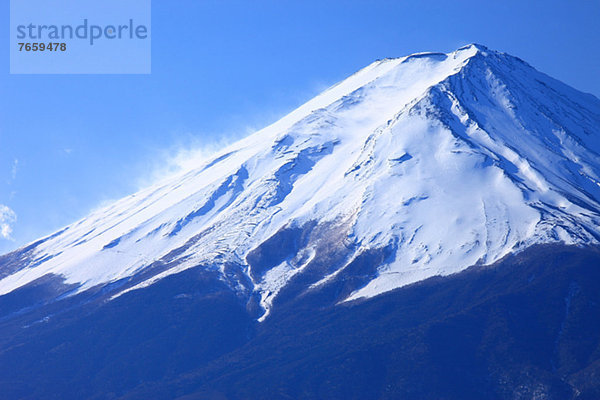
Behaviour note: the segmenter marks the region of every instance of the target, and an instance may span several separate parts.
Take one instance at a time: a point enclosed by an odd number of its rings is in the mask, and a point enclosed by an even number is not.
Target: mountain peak
[[[600,195],[600,102],[563,85],[513,58],[473,43],[450,53],[423,53],[375,62],[317,96],[272,125],[219,152],[207,164],[121,200],[28,247],[4,257],[5,269],[12,271],[0,281],[0,294],[8,293],[45,276],[60,276],[72,294],[111,283],[111,299],[152,284],[167,276],[192,268],[203,268],[215,273],[243,298],[258,298],[265,319],[275,300],[341,285],[333,300],[338,302],[373,296],[435,275],[449,275],[478,263],[488,264],[538,243],[594,244],[600,240]]]
[[[456,51],[460,51],[470,49],[475,49],[479,51],[489,51],[491,50],[487,47],[481,44],[475,43],[471,43],[457,49]]]

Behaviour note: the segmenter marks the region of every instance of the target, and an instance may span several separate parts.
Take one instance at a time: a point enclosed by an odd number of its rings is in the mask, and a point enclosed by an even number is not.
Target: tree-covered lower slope
[[[108,303],[100,291],[92,291],[55,303],[5,315],[0,321],[0,390],[2,398],[49,399],[113,398],[132,399],[574,399],[600,399],[600,249],[546,245],[534,247],[491,266],[475,267],[449,277],[431,279],[366,300],[335,305],[336,291],[344,291],[344,280],[340,280],[326,289],[280,300],[264,323],[259,323],[229,288],[198,267],[167,278],[145,289],[130,292]],[[7,305],[8,299],[0,297],[0,304]]]

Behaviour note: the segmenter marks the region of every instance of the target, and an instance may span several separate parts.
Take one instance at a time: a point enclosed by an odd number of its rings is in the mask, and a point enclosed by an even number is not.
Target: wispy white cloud
[[[138,180],[138,188],[144,188],[170,176],[201,167],[205,163],[215,154],[237,140],[255,131],[255,129],[249,128],[236,135],[228,135],[214,136],[210,139],[206,139],[206,136],[197,136],[190,134],[184,134],[180,135],[179,142],[169,147],[158,152],[151,162],[147,172]]]
[[[156,152],[148,163],[145,169],[137,180],[138,190],[147,187],[167,177],[200,167],[218,153],[230,145],[274,123],[324,90],[330,87],[333,83],[313,82],[311,88],[301,95],[293,94],[298,97],[286,102],[286,105],[277,110],[257,111],[252,116],[251,121],[247,121],[247,115],[242,115],[242,123],[233,123],[220,132],[174,132],[173,136],[177,137],[177,143]],[[233,115],[231,120],[238,120],[238,116]]]
[[[18,171],[19,164],[19,160],[15,158],[12,163],[10,168],[10,172],[8,178],[6,178],[5,183],[8,185],[10,185],[16,180]]]
[[[15,158],[11,169],[11,180],[13,181],[15,180],[17,176],[19,160]]]
[[[17,216],[14,211],[5,205],[0,204],[0,239],[12,240],[11,233],[12,235],[12,228],[17,219]]]

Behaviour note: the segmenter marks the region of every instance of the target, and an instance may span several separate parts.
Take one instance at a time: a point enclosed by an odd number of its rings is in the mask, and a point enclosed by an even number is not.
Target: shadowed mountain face
[[[0,384],[4,398],[237,399],[376,399],[463,399],[467,398],[530,399],[596,399],[600,393],[600,346],[600,249],[584,249],[554,245],[535,247],[488,267],[475,267],[447,278],[433,278],[373,298],[335,306],[336,291],[343,291],[345,283],[340,280],[327,291],[318,291],[275,306],[272,314],[260,324],[246,311],[244,302],[213,275],[198,267],[167,278],[145,289],[128,293],[106,304],[100,290],[62,300],[0,321]]]
[[[7,398],[214,398],[218,399],[329,398],[444,398],[559,399],[598,397],[598,282],[600,223],[600,101],[548,77],[517,58],[473,44],[448,54],[428,53],[377,61],[331,88],[272,125],[221,151],[206,163],[125,198],[23,248],[0,257],[0,393]]]

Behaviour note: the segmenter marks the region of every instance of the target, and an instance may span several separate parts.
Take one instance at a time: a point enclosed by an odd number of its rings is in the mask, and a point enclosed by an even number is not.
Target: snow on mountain
[[[297,276],[306,276],[306,290],[318,290],[342,275],[355,274],[356,266],[370,264],[373,272],[363,275],[341,301],[373,296],[432,276],[453,274],[475,264],[487,264],[537,243],[597,244],[600,239],[600,99],[577,91],[541,73],[519,59],[472,44],[449,54],[422,53],[400,58],[377,61],[319,95],[274,124],[226,148],[205,165],[170,178],[97,211],[56,233],[11,254],[12,267],[0,276],[0,294],[5,294],[48,274],[59,275],[82,291],[97,285],[138,277],[115,292],[114,297],[149,285],[166,276],[197,266],[218,271],[230,286],[241,293],[259,293],[266,316],[275,296]]]

